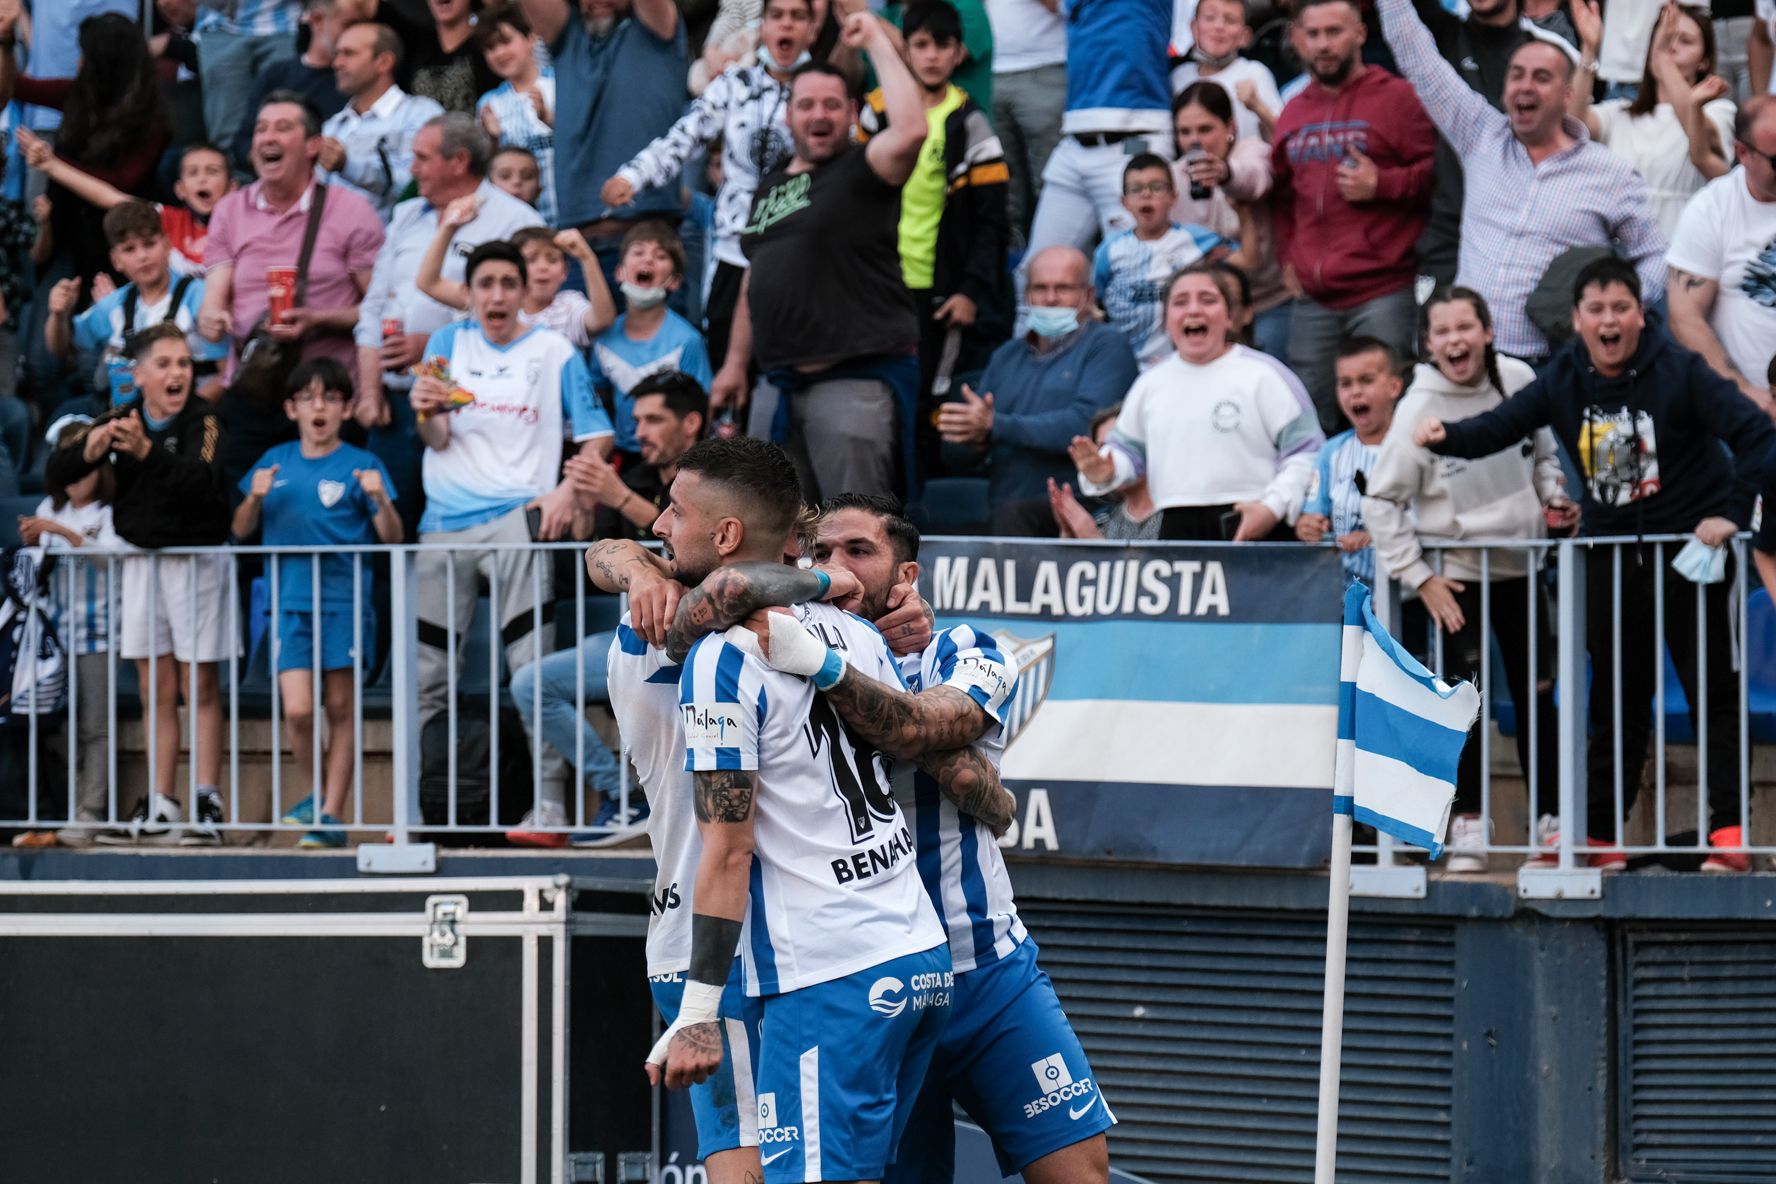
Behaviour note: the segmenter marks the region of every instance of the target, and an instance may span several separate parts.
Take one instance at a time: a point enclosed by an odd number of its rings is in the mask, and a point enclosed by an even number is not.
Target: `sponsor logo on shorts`
[[[776,1143],[792,1143],[800,1140],[799,1126],[777,1126],[778,1111],[774,1092],[762,1092],[757,1097],[758,1125],[758,1137],[761,1145]],[[761,1162],[770,1162],[790,1149],[785,1147],[782,1152],[762,1158]]]
[[[1042,1095],[1024,1105],[1025,1118],[1031,1118],[1067,1103],[1070,1119],[1077,1120],[1088,1112],[1098,1100],[1091,1078],[1074,1079],[1061,1054],[1056,1053],[1030,1064]],[[1081,1106],[1070,1105],[1074,1099],[1089,1099]]]
[[[651,984],[675,984],[684,982],[684,975],[681,971],[664,974],[648,976]]]
[[[905,1009],[907,1000],[898,996],[905,989],[902,981],[891,976],[886,976],[874,982],[869,992],[869,1005],[873,1011],[888,1018],[898,1017]]]
[[[885,976],[877,980],[870,989],[868,998],[870,1009],[887,1018],[896,1018],[910,1006],[914,1011],[949,1006],[954,978],[953,971],[914,974],[908,984],[892,976]],[[905,997],[900,996],[903,991],[907,992]]]

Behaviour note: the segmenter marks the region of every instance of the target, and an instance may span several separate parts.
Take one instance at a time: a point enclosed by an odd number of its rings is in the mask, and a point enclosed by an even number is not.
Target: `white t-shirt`
[[[1750,195],[1741,166],[1703,186],[1684,211],[1672,236],[1666,259],[1669,266],[1718,282],[1719,288],[1709,322],[1736,369],[1754,382],[1762,386],[1771,357],[1776,354],[1776,202],[1758,202]]]
[[[1637,117],[1628,115],[1629,101],[1617,99],[1596,104],[1593,109],[1599,124],[1598,140],[1637,169],[1645,180],[1654,217],[1669,241],[1673,233],[1690,198],[1708,182],[1689,158],[1689,139],[1671,104],[1659,103],[1650,114]],[[1731,101],[1722,98],[1704,106],[1704,115],[1717,131],[1723,152],[1731,160],[1735,106]]]
[[[1025,71],[1055,64],[1065,64],[1067,55],[1065,18],[1061,13],[1052,11],[1038,0],[986,0],[986,9],[993,36],[993,71],[997,74]]]
[[[694,645],[682,669],[680,697],[687,767],[694,771],[749,770],[758,773],[754,823],[755,852],[743,949],[746,994],[765,997],[828,982],[906,955],[945,945],[945,934],[920,879],[911,827],[891,793],[889,759],[850,733],[831,704],[807,679],[777,672],[721,636],[708,635]],[[799,620],[867,677],[901,688],[898,665],[872,625],[826,604],[803,604],[793,608]]]
[[[693,806],[691,774],[685,771],[684,741],[679,704],[679,666],[633,631],[629,614],[623,614],[607,659],[609,704],[622,738],[624,755],[633,763],[649,805],[648,833],[657,866],[646,946],[647,974],[652,977],[683,973],[690,966],[694,879],[702,848]]]
[[[591,308],[589,298],[574,289],[563,288],[557,292],[550,305],[536,314],[520,311],[519,318],[523,324],[540,326],[559,333],[568,339],[576,348],[585,349],[592,343],[585,324],[585,315]]]
[[[1101,486],[1081,477],[1081,491],[1097,497],[1146,473],[1152,498],[1159,509],[1220,505],[1260,500],[1283,521],[1297,516],[1313,478],[1315,457],[1324,442],[1314,410],[1302,403],[1273,361],[1236,346],[1206,365],[1191,364],[1176,353],[1144,372],[1128,391],[1111,438],[1110,453],[1116,469],[1110,484]]]
[[[433,333],[425,349],[425,358],[444,357],[454,383],[474,395],[474,402],[450,412],[450,437],[446,448],[424,450],[421,478],[427,501],[421,532],[456,531],[491,521],[556,487],[560,476],[564,436],[578,442],[614,433],[606,413],[594,397],[585,360],[566,338],[548,329],[532,327],[503,347],[489,342],[476,322],[455,322]]]
[[[1205,78],[1222,86],[1232,102],[1236,128],[1240,137],[1255,140],[1265,139],[1261,125],[1255,113],[1238,99],[1237,84],[1247,79],[1255,85],[1258,100],[1275,116],[1280,114],[1283,105],[1274,76],[1262,63],[1240,56],[1220,71]],[[1203,77],[1198,62],[1187,60],[1175,67],[1171,74],[1172,93],[1175,97],[1191,84]]]

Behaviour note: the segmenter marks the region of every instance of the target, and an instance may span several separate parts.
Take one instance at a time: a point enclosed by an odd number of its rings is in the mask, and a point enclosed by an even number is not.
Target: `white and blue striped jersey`
[[[912,823],[920,878],[948,933],[953,970],[958,974],[992,965],[1015,951],[1027,934],[1018,916],[1005,863],[993,834],[985,824],[963,815],[942,794],[935,778],[910,763],[895,780],[895,795]],[[960,690],[982,707],[993,723],[974,746],[998,769],[1003,751],[1005,712],[1013,696],[1017,673],[1015,661],[1001,650],[992,636],[964,624],[940,632],[921,653],[899,659],[910,689],[921,693],[942,685]]]
[[[1111,325],[1125,336],[1144,370],[1175,351],[1164,327],[1164,297],[1167,284],[1179,269],[1198,261],[1219,247],[1230,245],[1227,240],[1206,227],[1173,223],[1158,240],[1141,240],[1131,228],[1101,242],[1094,257],[1093,284]]]
[[[634,766],[649,804],[648,833],[657,867],[653,888],[646,945],[647,973],[654,978],[682,973],[690,968],[692,889],[702,848],[692,801],[692,779],[685,767],[679,704],[680,666],[635,633],[627,613],[621,619],[607,661],[609,704],[618,726],[625,754]]]
[[[701,638],[686,660],[679,685],[686,768],[695,771],[744,770],[757,772],[749,911],[742,945],[747,995],[770,996],[832,981],[882,963],[944,945],[945,934],[916,872],[912,830],[891,793],[891,760],[845,726],[830,702],[803,678],[778,672],[721,635]],[[866,676],[902,688],[898,666],[873,625],[826,604],[803,604],[792,609],[802,624]]]
[[[1303,512],[1323,515],[1331,519],[1330,536],[1333,540],[1351,532],[1365,529],[1361,514],[1366,475],[1375,465],[1381,445],[1363,445],[1352,428],[1334,436],[1319,453]],[[1347,584],[1356,579],[1372,585],[1374,580],[1374,549],[1369,547],[1340,554]]]

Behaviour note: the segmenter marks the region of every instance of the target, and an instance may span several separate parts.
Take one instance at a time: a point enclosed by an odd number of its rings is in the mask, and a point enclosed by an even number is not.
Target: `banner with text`
[[[1019,665],[1002,774],[1021,804],[1018,822],[1000,846],[1021,854],[1260,867],[1313,867],[1327,857],[1339,676],[1342,580],[1337,552],[1326,548],[1199,544],[1121,544],[931,538],[921,548],[921,590],[936,612],[939,627],[967,623],[994,635]]]

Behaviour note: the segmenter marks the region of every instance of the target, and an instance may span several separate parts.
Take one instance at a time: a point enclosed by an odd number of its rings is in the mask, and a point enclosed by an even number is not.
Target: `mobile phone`
[[[1222,538],[1227,541],[1233,541],[1238,531],[1241,520],[1241,516],[1238,510],[1230,510],[1221,515],[1219,521]]]
[[[532,542],[540,540],[541,520],[542,516],[540,507],[534,506],[526,508],[525,517],[529,537]]]

